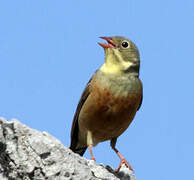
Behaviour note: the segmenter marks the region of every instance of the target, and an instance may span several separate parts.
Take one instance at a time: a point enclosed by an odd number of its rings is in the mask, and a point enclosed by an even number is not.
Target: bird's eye
[[[124,48],[128,48],[129,47],[129,43],[127,41],[123,41],[122,44],[123,49]]]

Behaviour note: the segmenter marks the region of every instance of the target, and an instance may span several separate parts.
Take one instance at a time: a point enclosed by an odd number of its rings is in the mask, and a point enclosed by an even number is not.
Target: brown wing
[[[143,85],[141,81],[142,80],[140,80],[142,92],[141,93],[141,98],[138,109],[137,108],[137,112],[140,108],[142,104],[143,98]]]
[[[89,86],[90,88],[90,84],[92,77],[87,84],[83,92],[77,107],[74,117],[71,130],[71,140],[70,149],[77,153],[81,154],[82,156],[85,151],[85,147],[83,150],[79,149],[76,149],[76,147],[78,143],[78,137],[79,129],[78,122],[79,114],[83,105],[85,102],[90,93]]]
[[[137,112],[140,108],[142,104],[143,99],[143,95],[142,93],[141,98],[138,109],[137,108]]]

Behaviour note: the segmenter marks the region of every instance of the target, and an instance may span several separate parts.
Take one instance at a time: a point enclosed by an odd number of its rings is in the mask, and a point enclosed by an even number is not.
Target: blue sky
[[[125,36],[134,41],[140,50],[141,60],[141,71],[140,76],[144,85],[144,98],[141,110],[137,114],[134,121],[125,133],[118,139],[117,147],[134,168],[137,179],[149,180],[188,179],[193,179],[194,147],[193,137],[194,117],[193,109],[194,105],[193,85],[194,51],[193,47],[194,39],[194,2],[190,0],[181,1],[175,0],[148,1],[132,0],[118,1],[114,0],[82,1],[65,1],[61,0],[55,1],[48,0],[44,1],[37,0],[29,1],[24,0],[12,1],[0,1],[0,67],[1,71],[0,80],[1,87],[0,100],[0,115],[8,119],[17,118],[23,123],[35,129],[48,132],[59,139],[65,146],[69,146],[70,140],[69,134],[74,113],[82,91],[93,72],[103,64],[104,58],[104,51],[96,42],[103,42],[97,37],[118,35]],[[109,141],[98,145],[94,150],[97,163],[108,164],[116,168],[119,163],[119,159],[109,146]],[[88,151],[84,157],[90,158]]]

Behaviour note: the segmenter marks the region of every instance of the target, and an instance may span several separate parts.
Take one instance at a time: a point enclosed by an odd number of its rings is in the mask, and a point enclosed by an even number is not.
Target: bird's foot
[[[91,160],[94,160],[96,163],[96,159],[93,157],[91,157]]]
[[[132,171],[134,171],[133,167],[124,159],[121,159],[119,166],[117,169],[117,173],[119,171],[123,164],[126,164],[124,165]]]

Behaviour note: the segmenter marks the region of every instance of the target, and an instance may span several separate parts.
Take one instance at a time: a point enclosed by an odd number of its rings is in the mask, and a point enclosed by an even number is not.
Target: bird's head
[[[107,43],[97,43],[104,48],[105,52],[105,62],[101,68],[102,71],[106,73],[112,74],[127,73],[138,75],[139,71],[140,63],[139,53],[137,48],[133,42],[126,38],[118,36],[113,36],[115,37],[99,37],[107,41]]]

